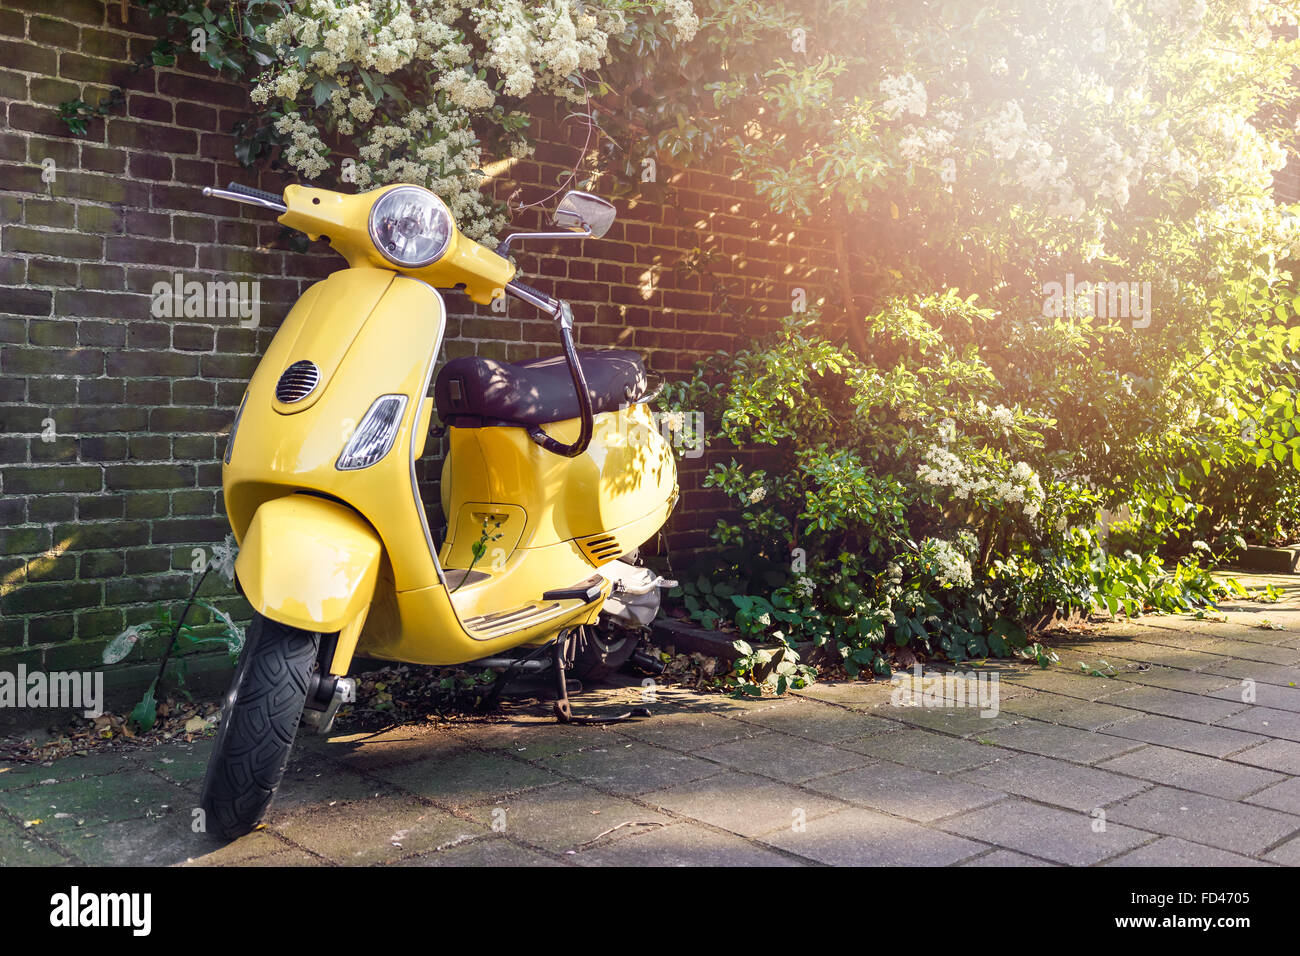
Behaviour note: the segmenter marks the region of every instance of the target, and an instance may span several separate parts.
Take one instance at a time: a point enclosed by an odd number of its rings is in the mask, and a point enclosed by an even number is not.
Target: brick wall
[[[0,466],[0,670],[20,662],[52,669],[97,663],[103,644],[125,626],[154,616],[160,604],[184,599],[193,585],[192,550],[222,541],[227,531],[220,490],[220,449],[247,379],[294,299],[343,262],[325,248],[291,253],[268,215],[199,196],[198,188],[234,180],[278,190],[283,182],[254,176],[234,162],[230,129],[248,107],[246,88],[220,80],[197,61],[132,73],[127,66],[153,46],[152,25],[137,5],[123,24],[118,0],[6,0],[0,11]],[[521,269],[575,304],[582,345],[642,349],[655,372],[687,373],[699,354],[750,337],[767,318],[788,313],[793,287],[806,288],[811,302],[834,292],[832,279],[807,265],[834,263],[829,235],[805,232],[796,242],[726,170],[685,174],[661,168],[659,197],[619,201],[621,218],[605,241],[526,249]],[[473,353],[514,360],[554,352],[555,331],[515,302],[504,317],[450,295],[446,355]],[[178,271],[195,280],[260,280],[262,320],[256,331],[227,320],[153,318],[149,292]],[[550,146],[506,171],[495,187],[505,194],[519,186],[540,199],[571,159],[582,132],[539,116],[536,131]],[[698,486],[704,461],[682,462],[683,501],[669,528],[673,549],[700,546],[724,501]],[[92,104],[117,84],[128,90],[124,106],[77,138],[58,120],[57,103],[78,97]],[[675,265],[695,247],[716,252],[711,277],[682,276]],[[745,328],[716,308],[715,283],[758,319]],[[204,590],[242,616],[249,610],[221,582],[210,579]],[[426,500],[436,503],[437,460],[425,459]],[[516,226],[539,225],[526,215]]]

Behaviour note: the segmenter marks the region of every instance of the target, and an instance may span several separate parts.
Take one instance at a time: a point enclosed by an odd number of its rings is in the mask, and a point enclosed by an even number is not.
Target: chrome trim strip
[[[399,274],[397,278],[418,282],[431,290],[436,297],[442,312],[438,334],[430,353],[429,363],[424,376],[422,389],[418,401],[412,403],[414,410],[409,447],[409,470],[414,503],[423,531],[427,547],[440,583],[446,589],[447,581],[439,560],[419,490],[416,472],[416,430],[419,426],[424,399],[427,395],[447,324],[447,313],[445,301],[438,290],[428,283],[415,277]]]

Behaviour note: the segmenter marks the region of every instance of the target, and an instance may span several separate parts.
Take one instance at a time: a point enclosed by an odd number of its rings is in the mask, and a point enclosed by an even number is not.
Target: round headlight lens
[[[432,192],[418,186],[401,186],[390,190],[377,200],[371,210],[369,228],[371,239],[384,257],[395,264],[407,268],[426,267],[444,254],[451,239],[454,225],[451,215],[444,203]]]

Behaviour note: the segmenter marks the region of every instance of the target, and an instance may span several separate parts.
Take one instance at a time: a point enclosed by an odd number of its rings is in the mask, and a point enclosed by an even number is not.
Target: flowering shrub
[[[621,47],[646,31],[664,33],[671,41],[684,43],[693,37],[699,23],[689,0],[624,0],[523,2],[519,0],[301,0],[266,28],[265,40],[274,50],[274,62],[259,76],[251,94],[284,146],[284,160],[306,179],[316,179],[334,166],[326,140],[337,138],[356,147],[358,162],[338,172],[361,188],[397,181],[425,185],[441,196],[469,236],[483,239],[505,224],[501,211],[479,192],[485,159],[479,134],[494,136],[494,155],[528,156],[528,116],[518,106],[534,93],[581,105],[588,94],[581,76],[598,70]]]

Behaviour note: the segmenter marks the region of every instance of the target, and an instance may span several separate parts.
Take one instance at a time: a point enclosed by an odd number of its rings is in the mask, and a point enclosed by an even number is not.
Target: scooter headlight
[[[406,395],[392,394],[376,399],[356,429],[336,463],[337,470],[356,470],[368,467],[383,459],[390,449],[399,431],[407,399]]]
[[[376,201],[370,213],[369,232],[373,243],[386,259],[402,268],[420,268],[433,263],[445,253],[455,228],[451,214],[443,202],[434,194],[425,188],[407,185],[391,189]]]

